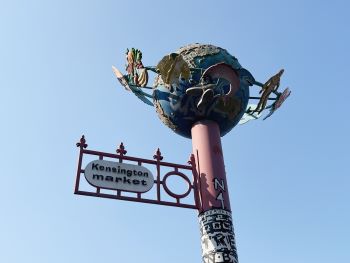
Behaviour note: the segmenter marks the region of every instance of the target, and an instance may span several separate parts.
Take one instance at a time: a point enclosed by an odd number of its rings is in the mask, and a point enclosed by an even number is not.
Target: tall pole
[[[158,62],[157,66],[145,67],[141,61],[142,53],[139,49],[127,49],[127,74],[123,75],[120,71],[113,67],[114,72],[119,81],[125,89],[132,92],[142,101],[150,106],[154,106],[161,121],[178,134],[187,138],[192,137],[194,161],[192,155],[190,160],[195,179],[189,190],[193,189],[194,194],[195,206],[199,211],[199,217],[203,263],[238,263],[234,232],[223,156],[221,144],[221,136],[231,131],[233,127],[240,123],[259,118],[265,109],[269,109],[269,114],[263,118],[268,118],[277,110],[290,94],[288,87],[282,93],[278,91],[281,76],[284,70],[280,71],[263,84],[255,80],[252,74],[239,63],[237,58],[228,53],[225,49],[212,45],[195,43],[184,46],[174,53],[166,55]],[[157,73],[153,87],[147,87],[148,76],[147,69]],[[250,97],[250,88],[254,85],[261,86],[260,97]],[[250,99],[259,99],[258,105],[248,105]],[[152,95],[141,91],[141,88],[153,89]],[[168,193],[165,182],[158,180],[158,183],[163,185],[164,189]],[[180,203],[177,195],[169,194],[177,200],[177,207]],[[267,105],[268,100],[274,100],[273,104]]]
[[[191,129],[193,152],[195,156],[198,174],[200,202],[199,220],[201,237],[202,257],[203,263],[237,263],[238,261],[233,226],[224,162],[222,150],[219,125],[216,122],[208,120],[204,120],[195,123]]]

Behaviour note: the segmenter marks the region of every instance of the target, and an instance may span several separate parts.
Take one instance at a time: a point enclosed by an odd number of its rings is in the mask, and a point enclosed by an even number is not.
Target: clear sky
[[[191,151],[191,141],[176,135],[159,121],[154,109],[140,102],[118,84],[111,70],[111,64],[123,69],[126,48],[135,47],[142,50],[144,65],[155,65],[165,55],[189,43],[210,43],[227,49],[262,83],[281,68],[285,69],[281,84],[282,88],[289,86],[293,93],[279,111],[266,121],[259,120],[237,127],[222,139],[239,259],[241,263],[307,263],[350,262],[350,156],[349,89],[350,1],[299,0],[289,1],[266,0],[218,1],[64,1],[1,1],[0,6],[0,87],[1,91],[0,114],[1,120],[0,141],[1,179],[0,202],[0,262],[9,263],[33,262],[37,263],[80,262],[200,262],[201,255],[197,212],[191,210],[73,195],[78,151],[75,144],[84,133],[90,148],[112,153],[122,140],[131,156],[151,158],[159,146],[166,161],[185,163]]]

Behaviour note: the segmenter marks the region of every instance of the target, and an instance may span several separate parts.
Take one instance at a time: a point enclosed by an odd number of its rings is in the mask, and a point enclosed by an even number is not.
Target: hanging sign
[[[146,168],[142,166],[130,164],[109,161],[101,160],[91,161],[85,168],[84,173],[86,180],[93,186],[101,188],[109,189],[126,191],[130,192],[143,193],[149,191],[152,187],[154,183],[154,178],[151,172]]]

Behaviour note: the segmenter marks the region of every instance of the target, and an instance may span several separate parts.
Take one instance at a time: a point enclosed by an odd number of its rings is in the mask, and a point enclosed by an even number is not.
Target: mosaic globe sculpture
[[[123,75],[119,70],[113,67],[114,72],[120,82],[127,90],[131,91],[146,104],[154,106],[161,121],[175,132],[187,138],[191,138],[191,128],[198,120],[213,120],[219,125],[221,137],[225,135],[240,122],[244,123],[252,119],[258,119],[264,109],[270,109],[270,113],[265,118],[269,117],[282,103],[289,96],[290,92],[288,88],[282,93],[277,91],[283,70],[272,77],[264,84],[256,81],[250,72],[241,66],[237,59],[224,49],[211,45],[191,44],[181,48],[177,51],[164,56],[157,66],[145,67],[142,62],[142,54],[140,50],[132,48],[126,52],[127,63],[126,68],[127,74]],[[259,101],[258,105],[253,104],[247,105],[250,98],[249,87],[254,85],[261,87]],[[147,87],[148,79],[148,70],[157,73],[153,87]],[[270,105],[266,106],[268,99],[275,101]],[[273,92],[277,96],[274,98],[268,98]],[[152,89],[151,95],[143,90]]]

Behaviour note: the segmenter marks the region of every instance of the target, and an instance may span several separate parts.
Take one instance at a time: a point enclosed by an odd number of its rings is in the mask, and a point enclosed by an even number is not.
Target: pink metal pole
[[[198,175],[198,183],[200,202],[199,220],[201,232],[202,257],[203,263],[216,263],[220,262],[227,263],[237,263],[238,261],[232,222],[232,218],[223,157],[219,126],[214,121],[204,120],[194,124],[191,131],[192,137],[193,152],[195,157]]]

